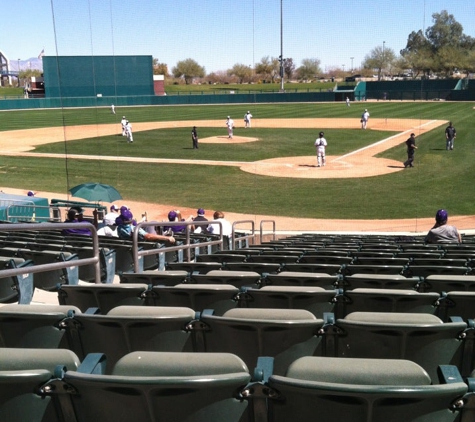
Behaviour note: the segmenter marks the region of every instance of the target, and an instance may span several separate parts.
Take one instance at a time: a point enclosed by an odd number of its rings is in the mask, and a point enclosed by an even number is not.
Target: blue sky
[[[37,57],[44,47],[45,55],[152,55],[172,68],[180,59],[193,58],[209,72],[228,69],[237,63],[252,65],[259,62],[263,56],[279,57],[281,48],[280,15],[281,0],[74,0],[22,0],[5,2],[2,6],[2,35],[0,50],[12,61]],[[346,70],[360,65],[366,55],[375,47],[384,45],[397,53],[406,46],[407,37],[412,30],[424,29],[432,25],[432,14],[446,9],[463,25],[464,33],[475,37],[475,2],[464,0],[415,0],[400,2],[393,0],[336,0],[330,1],[308,0],[283,0],[283,57],[292,57],[298,67],[304,58],[320,58],[322,70],[345,66]]]

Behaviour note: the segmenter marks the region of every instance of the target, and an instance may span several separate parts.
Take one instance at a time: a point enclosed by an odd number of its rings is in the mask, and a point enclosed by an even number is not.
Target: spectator
[[[164,232],[164,234],[169,234],[184,233],[186,230],[186,225],[175,225],[173,226],[166,226],[163,228]],[[168,213],[168,218],[169,222],[178,222],[185,221],[182,217],[181,212],[178,210],[173,210]]]
[[[133,233],[136,228],[133,224],[133,215],[131,211],[126,208],[116,220],[118,237],[122,239],[131,240]],[[172,236],[164,236],[156,234],[148,233],[140,227],[138,234],[138,241],[164,242],[175,243],[175,238]]]
[[[425,240],[428,243],[451,243],[455,242],[462,243],[461,235],[455,227],[447,224],[448,218],[448,214],[446,210],[442,209],[437,211],[435,219],[436,219],[436,223],[428,233]]]
[[[197,210],[197,216],[192,219],[196,222],[206,222],[209,220],[203,215],[205,215],[205,211],[202,207]],[[195,227],[194,233],[198,234],[209,231],[209,225],[205,226],[206,225],[199,225]]]
[[[115,205],[114,204],[110,206],[110,212],[108,213],[104,216],[104,220],[112,221],[113,223],[111,224],[115,224],[115,219],[120,215],[119,212],[119,208]]]
[[[231,236],[232,232],[232,227],[231,223],[227,220],[226,221],[225,216],[223,212],[219,211],[215,211],[213,215],[213,218],[215,222],[221,222],[222,226],[222,235],[225,236]],[[211,224],[211,225],[213,229],[212,233],[220,235],[221,233],[221,226],[218,224]]]
[[[83,213],[82,208],[78,207],[73,207],[68,210],[66,220],[63,222],[68,223],[77,223],[84,222]],[[62,234],[66,236],[69,235],[76,235],[91,236],[91,231],[86,228],[68,228],[62,230]]]
[[[97,234],[100,236],[114,237],[118,237],[117,229],[116,220],[117,217],[109,217],[114,214],[113,213],[109,213],[104,217],[102,227],[98,229]]]

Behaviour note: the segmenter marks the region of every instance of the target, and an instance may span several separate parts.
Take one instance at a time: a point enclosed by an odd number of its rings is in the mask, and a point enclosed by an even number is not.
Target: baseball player
[[[244,116],[245,128],[250,128],[251,126],[251,120],[253,116],[252,115],[249,110]]]
[[[123,116],[121,121],[122,129],[122,136],[126,136],[127,135],[126,132],[126,127],[127,121],[125,117],[126,116]]]
[[[320,132],[319,135],[314,144],[317,150],[317,167],[325,166],[326,162],[325,152],[327,144],[327,142],[325,138],[324,137],[324,132]]]
[[[453,122],[449,122],[449,126],[445,129],[446,143],[446,150],[453,150],[454,148],[454,141],[456,137],[456,130],[452,123]]]
[[[129,143],[133,143],[133,137],[132,128],[132,124],[128,121],[126,121],[125,129],[127,138],[127,142]]]
[[[227,116],[226,123],[227,128],[228,132],[228,138],[232,139],[233,137],[234,122],[233,119],[232,120],[230,116]]]
[[[361,117],[361,125],[362,129],[366,129],[368,120],[369,120],[370,115],[367,109],[365,109]]]

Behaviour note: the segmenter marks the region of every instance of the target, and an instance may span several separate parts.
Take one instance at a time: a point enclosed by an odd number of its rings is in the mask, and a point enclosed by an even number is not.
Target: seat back
[[[338,311],[337,318],[342,318],[348,314],[354,312],[395,312],[426,313],[433,314],[437,313],[439,293],[419,293],[413,290],[356,288],[358,289],[349,290],[344,293],[342,299],[336,298]]]
[[[50,305],[25,305],[9,304],[0,308],[0,347],[7,348],[69,348],[69,339],[67,338],[64,321],[71,317],[71,313],[81,313],[80,309],[74,306]]]
[[[275,371],[282,374],[291,362],[299,357],[316,354],[321,339],[317,336],[319,330],[323,325],[323,320],[317,318],[307,310],[293,309],[233,309],[228,311],[222,316],[211,315],[204,313],[199,320],[205,325],[204,340],[206,351],[211,352],[233,353],[242,358],[248,367],[255,368],[258,356],[270,356],[275,358]]]
[[[160,352],[134,352],[121,359],[116,365],[111,375],[90,375],[68,370],[64,376],[64,382],[72,386],[79,393],[70,395],[74,405],[78,422],[95,421],[122,421],[133,415],[133,419],[142,422],[175,421],[192,422],[237,422],[246,420],[247,402],[238,398],[237,393],[251,380],[248,369],[242,360],[235,356],[227,354],[175,353]]]
[[[149,293],[149,287],[145,284],[138,284],[97,284],[72,286],[66,285],[61,285],[58,291],[58,299],[60,304],[77,306],[83,312],[90,308],[99,308],[101,313],[105,314],[115,307],[124,305],[143,306],[147,305],[152,299]]]
[[[246,286],[258,288],[260,286],[261,276],[259,273],[251,271],[235,271],[217,270],[213,270],[205,274],[197,274],[191,275],[191,280],[189,281],[199,284],[228,284],[239,288]]]
[[[324,273],[313,273],[294,271],[284,271],[277,274],[268,274],[264,281],[266,285],[279,286],[310,286],[321,287],[328,290],[333,290],[335,287],[335,283],[338,281],[339,277],[335,275],[331,275]]]
[[[5,422],[14,421],[40,422],[45,421],[55,422],[59,420],[51,401],[51,397],[43,395],[39,392],[39,386],[47,382],[52,378],[57,365],[66,365],[73,369],[77,369],[80,363],[78,358],[70,350],[40,349],[8,348],[0,350],[0,420]]]
[[[238,306],[237,304],[239,289],[235,286],[223,284],[183,284],[172,287],[153,286],[153,291],[156,302],[159,306],[170,306],[187,307],[199,312],[205,309],[214,309],[217,315],[221,315],[225,312]]]
[[[442,385],[431,385],[431,378],[420,366],[407,360],[326,358],[312,356],[296,360],[289,368],[285,376],[272,375],[269,379],[269,420],[276,422],[292,421],[299,422],[314,420],[321,422],[347,421],[358,422],[404,421],[411,422],[431,421],[448,422],[455,421],[459,416],[456,405],[467,391],[467,387],[460,376],[449,383]]]
[[[439,364],[456,364],[460,366],[460,358],[459,354],[464,345],[460,336],[468,325],[462,321],[458,322],[444,323],[436,316],[428,314],[376,312],[354,312],[336,321],[337,330],[340,330],[337,336],[335,356],[362,358],[376,358],[407,359],[417,363],[425,369],[433,380],[437,378],[436,372]]]
[[[318,318],[323,318],[324,312],[334,312],[335,303],[333,300],[335,296],[335,291],[326,290],[321,287],[317,287],[311,286],[307,287],[303,286],[275,286],[265,286],[260,289],[248,289],[245,294],[242,294],[243,298],[241,303],[241,307],[256,308],[295,309],[304,309],[310,312]]]
[[[185,328],[189,322],[194,319],[195,313],[192,309],[180,307],[150,307],[120,306],[113,309],[106,315],[77,314],[73,319],[68,321],[68,327],[73,331],[72,335],[77,335],[74,342],[74,351],[82,359],[90,353],[104,353],[107,358],[107,373],[111,373],[113,367],[119,359],[131,352],[138,351],[161,351],[180,352],[193,350],[191,335]]]
[[[133,283],[144,283],[148,285],[157,285],[174,286],[186,282],[188,277],[188,272],[183,270],[169,271],[162,271],[147,270],[137,273],[122,273],[120,276],[120,284]]]

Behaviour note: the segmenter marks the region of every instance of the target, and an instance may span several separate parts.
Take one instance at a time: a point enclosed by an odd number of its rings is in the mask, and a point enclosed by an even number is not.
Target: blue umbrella
[[[74,187],[69,190],[71,194],[75,197],[82,198],[87,200],[91,202],[95,201],[98,202],[113,202],[123,198],[120,194],[115,188],[111,186],[106,184],[96,183],[84,183]]]

